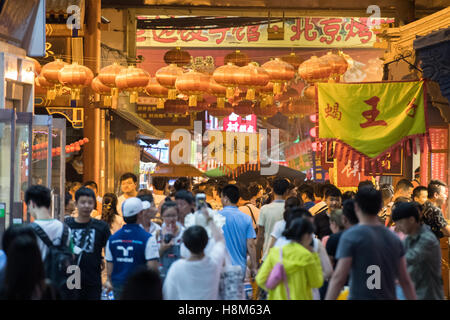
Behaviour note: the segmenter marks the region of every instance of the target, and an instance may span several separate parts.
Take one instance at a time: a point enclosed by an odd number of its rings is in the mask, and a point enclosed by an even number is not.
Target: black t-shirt
[[[73,245],[82,248],[83,244],[82,241],[83,235],[86,235],[85,229],[89,224],[89,230],[84,241],[85,250],[83,251],[80,263],[81,275],[81,283],[87,285],[101,285],[101,273],[102,249],[106,246],[108,239],[111,235],[109,227],[106,222],[92,218],[90,222],[86,223],[79,223],[75,221],[75,218],[69,216],[65,221],[71,230],[72,234]]]
[[[327,214],[326,210],[319,213],[314,216],[314,223],[316,230],[315,232],[319,239],[321,239],[325,236],[333,234],[330,228],[330,219]]]
[[[341,231],[342,232],[335,233],[331,235],[327,241],[326,246],[326,250],[329,256],[335,257],[340,238],[343,232]]]

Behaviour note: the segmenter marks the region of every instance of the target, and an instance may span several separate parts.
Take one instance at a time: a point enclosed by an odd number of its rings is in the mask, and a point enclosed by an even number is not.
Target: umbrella
[[[212,178],[225,176],[226,175],[224,171],[221,168],[217,167],[219,168],[212,169],[205,172],[205,175],[208,177]]]

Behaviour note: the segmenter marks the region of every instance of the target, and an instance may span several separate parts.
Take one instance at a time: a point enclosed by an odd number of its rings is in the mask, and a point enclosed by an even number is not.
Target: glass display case
[[[32,137],[33,153],[31,170],[32,174],[32,184],[39,184],[44,185],[51,189],[52,195],[52,204],[51,211],[52,217],[62,221],[64,217],[65,172],[65,156],[66,120],[53,118],[45,115],[35,115],[33,122]]]
[[[13,148],[15,117],[14,110],[0,109],[0,235],[11,225],[11,215],[13,199],[13,194],[14,176],[12,168],[12,163],[14,163],[14,146]]]

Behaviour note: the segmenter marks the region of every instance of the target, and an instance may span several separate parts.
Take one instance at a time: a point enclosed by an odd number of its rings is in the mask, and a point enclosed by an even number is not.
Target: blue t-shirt
[[[225,224],[222,228],[224,232],[224,236],[227,249],[231,256],[232,264],[241,266],[244,275],[245,274],[247,261],[247,239],[257,238],[253,225],[252,220],[249,216],[242,212],[237,207],[229,206],[225,206],[223,210],[218,212],[226,218]]]
[[[147,232],[138,224],[127,224],[110,237],[107,244],[105,257],[107,261],[113,263],[113,270],[111,275],[111,279],[113,286],[118,287],[122,286],[130,275],[140,266],[145,265],[147,261],[157,259],[159,258],[159,250],[155,238],[151,234]]]

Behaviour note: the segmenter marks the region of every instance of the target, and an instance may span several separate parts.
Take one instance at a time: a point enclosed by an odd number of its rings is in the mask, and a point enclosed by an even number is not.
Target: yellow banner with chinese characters
[[[341,152],[371,159],[379,158],[402,144],[410,148],[409,141],[418,137],[422,146],[427,132],[425,110],[426,106],[425,95],[425,81],[415,81],[411,82],[346,83],[318,83],[317,94],[319,113],[319,139],[323,141],[332,140],[340,142],[340,147],[336,149]],[[416,152],[415,143],[413,147]]]

